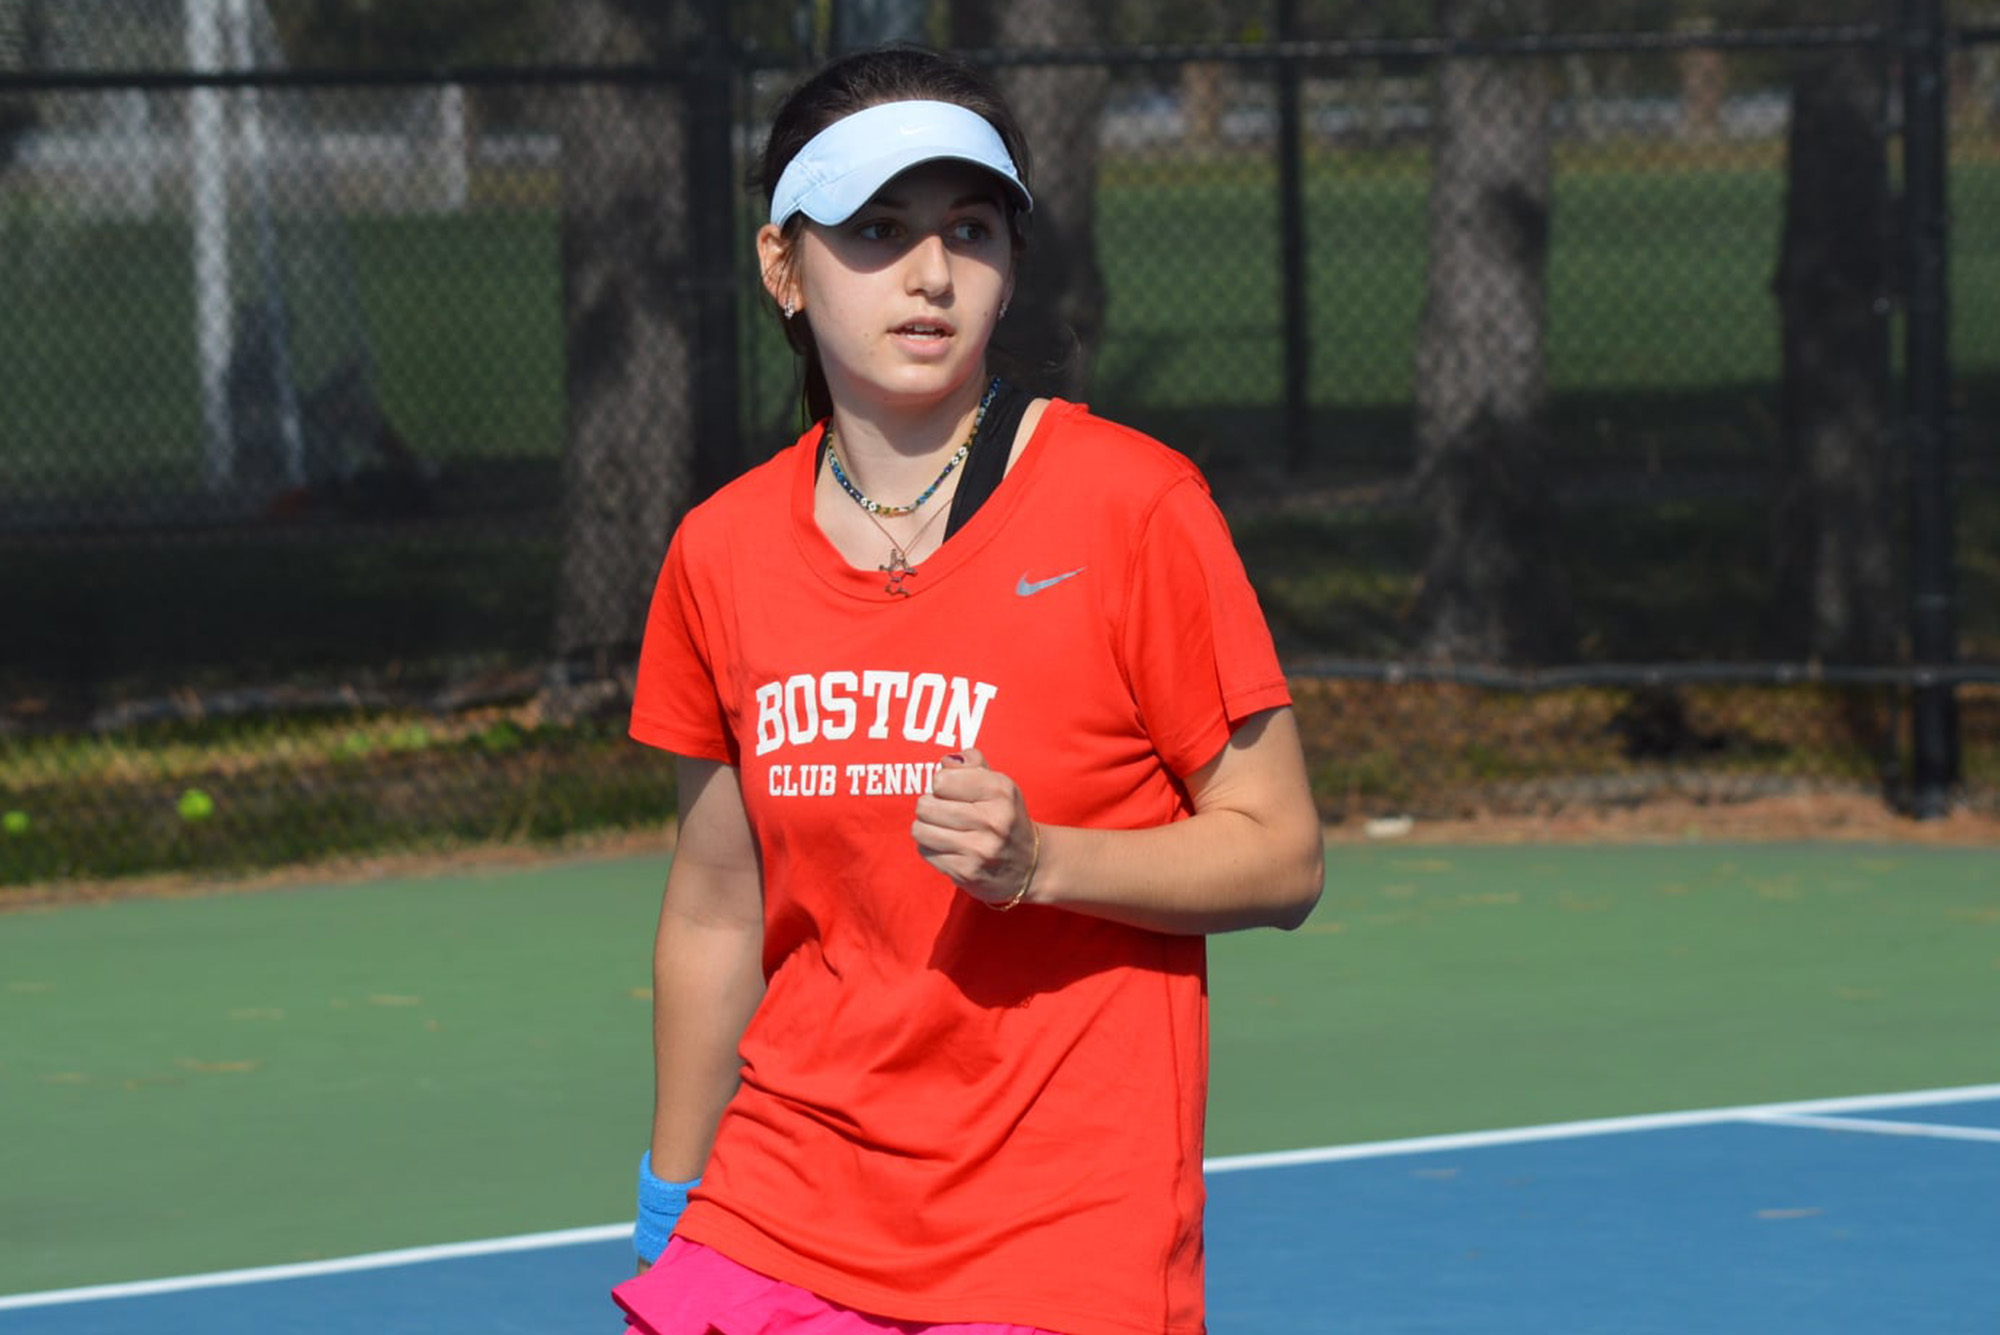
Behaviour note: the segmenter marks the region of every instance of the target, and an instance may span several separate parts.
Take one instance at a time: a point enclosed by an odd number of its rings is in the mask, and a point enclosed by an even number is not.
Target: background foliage
[[[543,0],[310,0],[270,4],[265,60],[353,78],[257,93],[277,143],[263,212],[239,175],[233,246],[245,308],[287,312],[303,390],[340,440],[321,472],[222,504],[205,483],[184,127],[194,94],[182,84],[27,89],[6,76],[168,68],[182,59],[176,3],[92,0],[68,10],[0,3],[0,104],[19,109],[1,170],[0,475],[0,881],[275,862],[332,852],[568,835],[659,820],[672,808],[668,766],[619,739],[628,659],[555,654],[577,400],[571,205],[560,128],[620,82],[549,76],[550,30],[574,11]],[[1105,83],[1088,166],[1104,301],[1085,397],[1195,456],[1224,502],[1298,686],[1328,818],[1825,790],[1898,793],[1907,690],[1759,687],[1759,664],[1804,659],[1776,630],[1771,507],[1784,410],[1776,274],[1786,198],[1788,83],[1802,52],[1774,45],[1659,50],[1713,32],[1847,18],[1820,5],[1649,3],[1554,7],[1554,29],[1628,35],[1597,50],[1523,62],[1553,89],[1543,446],[1574,629],[1563,655],[1524,666],[1602,668],[1593,686],[1522,693],[1466,684],[1385,684],[1383,665],[1421,658],[1427,516],[1413,479],[1414,340],[1427,297],[1432,55],[1419,48],[1308,64],[1301,87],[1301,249],[1285,253],[1277,72],[1245,46],[1181,53],[1156,44],[1424,37],[1438,31],[1431,3],[1130,3],[1093,7]],[[1960,631],[1968,660],[2000,662],[2000,261],[1984,241],[2000,203],[2000,45],[1975,37],[1993,7],[1962,3],[1953,69],[1951,295]],[[763,1],[731,7],[746,62],[729,117],[746,155],[775,94],[830,40],[831,8]],[[739,464],[787,441],[796,424],[791,360],[738,273],[733,351]],[[1988,686],[1963,688],[1964,802],[1993,804],[2000,769],[2000,708]],[[1286,291],[1303,293],[1307,330],[1304,457],[1287,454]],[[1668,687],[1657,668],[1735,665],[1734,685]],[[123,13],[91,46],[53,18]],[[332,393],[343,349],[361,349],[356,393]],[[968,7],[932,4],[923,20],[945,41]],[[1719,80],[1710,124],[1690,111],[1703,78]],[[1900,462],[1885,507],[1906,543]],[[458,94],[421,70],[479,68]],[[683,428],[647,421],[632,432],[644,448]],[[755,223],[747,195],[734,212],[739,238]],[[1894,171],[1894,105],[1880,122]]]

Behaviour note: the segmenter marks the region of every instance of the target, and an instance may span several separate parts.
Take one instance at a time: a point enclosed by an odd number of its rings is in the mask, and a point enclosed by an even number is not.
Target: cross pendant
[[[885,586],[885,592],[906,597],[910,596],[910,592],[902,586],[904,579],[917,573],[917,568],[909,564],[904,552],[898,548],[892,547],[889,561],[878,568],[888,573],[889,578]]]

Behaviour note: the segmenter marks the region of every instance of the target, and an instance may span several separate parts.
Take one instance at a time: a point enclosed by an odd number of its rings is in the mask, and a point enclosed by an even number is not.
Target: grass
[[[1653,707],[1669,697],[1658,691],[1594,688],[1511,694],[1454,686],[1314,680],[1293,683],[1320,811],[1330,822],[1393,812],[1438,817],[1553,811],[1573,806],[1621,805],[1668,792],[1704,800],[1731,801],[1783,791],[1823,789],[1883,793],[1894,783],[1883,741],[1901,728],[1900,700],[1891,692],[1844,692],[1814,687],[1701,686],[1672,693],[1681,713],[1662,717]],[[1976,775],[1989,769],[2000,747],[2000,694],[1969,689],[1963,700]]]
[[[300,358],[324,366],[365,329],[386,413],[420,456],[441,471],[442,516],[407,524],[324,521],[94,536],[73,520],[45,535],[0,536],[0,807],[29,815],[28,831],[0,836],[0,882],[176,866],[227,867],[385,846],[530,837],[594,821],[652,818],[672,804],[670,785],[602,723],[560,728],[537,719],[405,710],[78,732],[127,700],[275,682],[420,697],[483,669],[538,664],[547,652],[559,546],[552,514],[564,428],[557,220],[550,199],[506,199],[490,191],[464,216],[354,217],[341,243],[356,280],[304,271]],[[1186,449],[1214,479],[1283,648],[1294,655],[1406,656],[1423,540],[1418,516],[1395,487],[1409,470],[1411,343],[1424,294],[1425,170],[1416,153],[1315,157],[1307,179],[1312,454],[1303,476],[1283,474],[1275,180],[1263,161],[1108,163],[1098,218],[1110,303],[1092,405]],[[1765,657],[1769,599],[1763,486],[1776,432],[1777,333],[1771,292],[1783,183],[1775,157],[1728,147],[1649,160],[1630,151],[1566,154],[1557,183],[1549,283],[1550,463],[1571,492],[1560,522],[1578,609],[1578,657],[1599,661]],[[0,325],[8,413],[0,419],[0,505],[52,511],[115,493],[170,498],[198,493],[201,471],[186,230],[135,221],[69,224],[1,214],[0,287],[13,317]],[[1316,782],[1323,811],[1546,800],[1564,773],[1603,790],[1648,774],[1604,731],[1626,695],[1465,699],[1408,688],[1398,695],[1324,701],[1397,726],[1369,737],[1321,727]],[[1977,224],[2000,213],[2000,162],[1966,159],[1954,173],[1953,310],[1961,457],[2000,460],[2000,258]],[[1827,701],[1763,692],[1776,734],[1718,723],[1738,743],[1702,760],[1707,769],[1874,783],[1881,757],[1828,727]],[[1967,658],[2000,660],[2000,488],[1969,480],[1958,492],[1961,633]],[[745,381],[758,449],[784,436],[793,370],[762,314],[745,310]],[[1996,774],[1990,710],[1968,729],[1969,774]],[[215,797],[215,816],[187,822],[176,804],[191,787]]]
[[[1549,275],[1549,382],[1552,395],[1616,393],[1637,396],[1776,382],[1779,350],[1771,280],[1778,250],[1784,181],[1774,170],[1649,171],[1632,167],[1557,179]],[[1235,175],[1196,181],[1165,175],[1107,190],[1100,199],[1100,235],[1119,243],[1100,247],[1111,301],[1105,348],[1098,369],[1100,397],[1124,411],[1158,412],[1188,406],[1270,404],[1281,397],[1281,331],[1275,320],[1279,275],[1271,187],[1245,167]],[[1411,393],[1411,352],[1425,287],[1425,178],[1409,165],[1346,167],[1335,161],[1307,181],[1308,282],[1313,321],[1312,402],[1324,409],[1407,403]],[[1965,376],[2000,370],[2000,263],[1961,226],[1952,258],[1957,366]],[[1956,177],[1961,221],[1978,215],[1964,201],[1992,199],[2000,167],[1962,167]]]
[[[546,211],[479,213],[476,226],[448,217],[357,220],[351,233],[363,304],[382,372],[381,391],[387,416],[431,458],[496,457],[545,459],[560,453],[564,432],[559,251],[555,220]]]
[[[564,724],[544,718],[533,703],[443,712],[357,709],[134,725],[108,734],[0,738],[0,813],[19,813],[18,828],[0,825],[0,886],[174,870],[220,875],[355,855],[550,841],[660,822],[675,806],[672,764],[624,737],[621,700],[592,717]],[[1703,687],[1681,691],[1682,730],[1643,729],[1645,696],[1613,688],[1511,693],[1442,686],[1299,679],[1292,683],[1319,812],[1332,823],[1383,814],[1449,817],[1627,805],[1665,794],[1719,803],[1802,790],[1885,794],[1895,782],[1880,740],[1903,726],[1893,694],[1845,695],[1825,688]],[[1988,794],[2000,789],[2000,689],[1973,686],[1961,692],[1968,788]]]
[[[21,814],[15,829],[0,829],[0,886],[54,880],[103,879],[148,872],[195,871],[213,875],[394,850],[436,852],[497,844],[547,841],[661,822],[675,809],[672,763],[627,741],[616,719],[544,727],[514,708],[448,716],[406,711],[187,723],[131,729],[107,737],[51,737],[0,746],[0,808]]]
[[[297,342],[306,363],[334,358],[366,329],[388,415],[425,458],[555,459],[564,438],[557,218],[549,208],[493,207],[458,216],[352,217],[341,245],[312,254],[327,264],[351,257],[356,288],[340,292],[332,271],[300,266]],[[1640,159],[1621,170],[1578,171],[1557,179],[1550,272],[1549,385],[1558,402],[1570,394],[1648,396],[1775,381],[1778,351],[1771,282],[1784,183],[1770,166],[1651,169]],[[19,377],[10,425],[0,432],[0,496],[78,496],[115,485],[192,488],[199,476],[200,444],[186,228],[164,223],[114,222],[30,227],[16,218],[0,281],[15,315],[0,331],[0,361]],[[1280,400],[1279,260],[1269,167],[1251,165],[1112,172],[1100,198],[1099,235],[1111,305],[1093,397],[1124,417],[1263,408]],[[1415,157],[1318,162],[1308,180],[1308,294],[1313,321],[1312,403],[1332,412],[1408,403],[1411,341],[1424,292],[1426,180]],[[2000,164],[1966,163],[1955,172],[1954,344],[1961,376],[2000,373],[2000,256],[1978,242],[1975,220],[2000,207]],[[755,341],[757,359],[783,358],[770,339]]]
[[[1561,549],[1571,554],[1568,568],[1578,617],[1578,658],[1598,662],[1754,660],[1784,655],[1769,638],[1768,508],[1762,492],[1626,497],[1571,503],[1561,513]],[[1233,529],[1282,648],[1295,655],[1330,653],[1352,658],[1398,658],[1410,656],[1422,552],[1419,516],[1395,505],[1303,506],[1243,509],[1233,518]],[[1964,657],[1980,662],[2000,658],[2000,567],[1993,536],[2000,533],[2000,487],[1964,488],[1959,497],[1961,643]]]
[[[50,538],[0,543],[0,624],[40,628],[11,648],[0,671],[0,690],[16,711],[86,716],[127,696],[152,694],[173,686],[205,690],[241,682],[312,681],[356,685],[441,678],[449,671],[490,659],[526,661],[542,654],[552,622],[556,543],[542,525],[520,525],[355,534],[324,526],[251,528],[108,542]]]
[[[256,528],[105,542],[53,537],[0,542],[0,625],[29,628],[0,659],[0,715],[28,725],[42,718],[86,719],[132,697],[275,682],[438,688],[482,664],[539,662],[552,622],[557,541],[547,524],[520,518],[493,527],[451,524],[356,534],[338,527]],[[1638,493],[1569,504],[1561,518],[1577,608],[1579,656],[1591,662],[1768,657],[1766,513],[1760,492],[1650,496]],[[1418,517],[1403,504],[1232,503],[1234,530],[1282,646],[1292,654],[1407,657],[1423,546]],[[2000,487],[1966,487],[1959,496],[1961,632],[1965,655],[1976,660],[2000,659]],[[1226,469],[1216,475],[1227,501],[1239,489]]]

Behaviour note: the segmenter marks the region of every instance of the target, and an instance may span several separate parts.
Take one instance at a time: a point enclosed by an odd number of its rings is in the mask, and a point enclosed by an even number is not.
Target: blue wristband
[[[639,1259],[650,1265],[658,1259],[688,1201],[689,1192],[700,1184],[700,1177],[684,1182],[669,1182],[653,1175],[649,1150],[642,1157],[638,1173],[637,1213],[634,1231],[634,1246]]]

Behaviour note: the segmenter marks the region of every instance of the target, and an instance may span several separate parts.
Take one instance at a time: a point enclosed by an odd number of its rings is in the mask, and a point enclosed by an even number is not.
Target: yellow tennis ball
[[[214,813],[215,803],[212,797],[203,790],[196,788],[191,788],[183,792],[177,804],[177,810],[182,820],[189,822],[198,822],[208,818]]]
[[[0,827],[8,836],[21,836],[29,832],[32,822],[28,813],[21,810],[9,810],[0,816]]]

